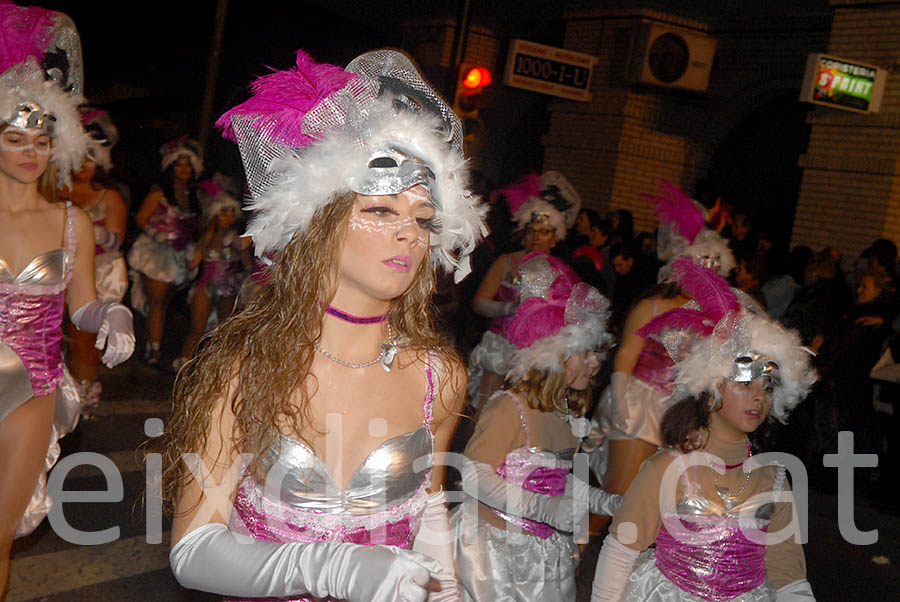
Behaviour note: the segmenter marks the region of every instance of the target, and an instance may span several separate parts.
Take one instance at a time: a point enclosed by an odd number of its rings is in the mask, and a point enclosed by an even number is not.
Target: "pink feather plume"
[[[706,318],[716,323],[729,312],[740,310],[739,300],[726,280],[714,270],[701,266],[688,257],[680,257],[672,263],[672,273],[678,281],[680,287],[690,295],[701,307]]]
[[[703,214],[696,206],[688,195],[679,186],[664,180],[658,180],[658,194],[640,194],[641,197],[654,203],[656,213],[660,221],[672,224],[691,245],[706,225],[706,220]]]
[[[526,175],[517,183],[499,191],[505,198],[511,214],[515,215],[519,208],[527,202],[530,197],[539,197],[541,189],[541,179],[539,175],[535,173],[531,173]]]
[[[696,310],[683,308],[674,308],[655,317],[635,332],[637,335],[645,339],[652,335],[669,329],[682,330],[688,330],[707,337],[713,331],[714,325],[706,319],[702,313]]]
[[[274,142],[294,147],[305,147],[313,143],[315,139],[303,133],[301,126],[305,115],[325,98],[344,87],[357,76],[335,65],[315,62],[304,50],[297,50],[295,67],[263,76],[252,82],[252,97],[223,114],[216,123],[225,138],[236,141],[231,122],[231,115],[247,115],[253,118],[253,125],[259,132],[267,132]]]
[[[214,197],[218,194],[224,190],[217,182],[212,179],[202,181],[197,186],[202,189],[210,198]]]
[[[33,56],[39,61],[43,59],[46,45],[52,32],[55,16],[59,13],[35,6],[22,7],[10,2],[1,1],[0,6],[0,73],[17,64],[23,62],[28,56]]]

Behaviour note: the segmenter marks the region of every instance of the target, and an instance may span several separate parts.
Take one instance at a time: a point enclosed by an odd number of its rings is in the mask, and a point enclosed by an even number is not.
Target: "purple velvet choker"
[[[388,313],[367,317],[358,317],[344,312],[330,305],[326,309],[326,313],[347,322],[358,324],[368,324],[384,322],[388,318]]]

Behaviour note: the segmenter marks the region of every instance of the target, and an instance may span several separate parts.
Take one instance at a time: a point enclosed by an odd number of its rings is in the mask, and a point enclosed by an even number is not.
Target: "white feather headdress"
[[[239,145],[252,197],[247,207],[255,213],[247,226],[258,255],[282,249],[296,234],[305,230],[313,216],[323,207],[364,180],[374,149],[399,149],[431,170],[434,177],[429,190],[436,207],[436,224],[440,231],[431,237],[433,263],[445,269],[456,270],[457,281],[469,273],[469,255],[485,231],[482,219],[486,210],[468,188],[468,168],[461,151],[462,127],[449,105],[427,84],[410,58],[395,50],[376,50],[358,57],[344,70],[336,66],[316,63],[300,50],[294,68],[262,77],[253,84],[254,96],[221,117],[217,124]]]

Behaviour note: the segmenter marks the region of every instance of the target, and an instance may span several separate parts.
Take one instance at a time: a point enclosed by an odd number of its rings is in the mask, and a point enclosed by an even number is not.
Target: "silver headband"
[[[747,383],[764,376],[768,376],[773,384],[777,386],[781,384],[780,371],[779,365],[770,357],[758,354],[752,354],[739,356],[734,359],[732,374],[726,378],[731,381],[743,383]]]

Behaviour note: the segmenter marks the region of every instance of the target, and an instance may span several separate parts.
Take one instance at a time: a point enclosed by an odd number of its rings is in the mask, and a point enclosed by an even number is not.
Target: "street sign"
[[[859,113],[875,113],[880,110],[887,74],[887,69],[853,60],[817,53],[808,55],[807,65],[800,96],[801,101]]]
[[[509,86],[578,101],[587,101],[591,100],[590,83],[592,70],[597,61],[596,57],[585,54],[517,39],[512,39],[510,46],[503,83]]]

